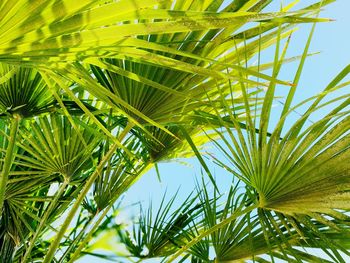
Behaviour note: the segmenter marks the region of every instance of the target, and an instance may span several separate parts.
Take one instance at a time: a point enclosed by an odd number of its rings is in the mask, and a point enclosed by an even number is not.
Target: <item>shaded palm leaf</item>
[[[0,106],[1,116],[5,116],[15,114],[17,114],[24,118],[36,116],[42,113],[52,111],[54,108],[54,100],[44,81],[36,70],[13,66],[8,66],[0,62],[0,76],[6,71],[15,72],[6,81],[0,84]]]
[[[75,130],[66,117],[62,117],[55,115],[51,115],[50,117],[44,116],[31,123],[29,128],[20,130],[19,147],[25,150],[26,154],[18,155],[16,163],[21,166],[30,167],[38,171],[49,174],[58,173],[69,181],[73,181],[79,179],[83,172],[89,169],[93,163],[92,154],[100,140],[99,136],[93,128],[86,125],[82,126],[78,126],[78,130]]]
[[[131,254],[136,257],[142,258],[163,257],[173,253],[185,241],[181,233],[198,215],[202,209],[201,208],[201,204],[193,205],[197,198],[188,197],[182,205],[172,213],[171,208],[173,204],[176,196],[175,196],[166,203],[164,195],[160,206],[155,215],[154,216],[152,205],[145,214],[141,209],[141,214],[137,223],[139,225],[134,225],[132,233],[125,231],[119,231],[119,235],[122,241],[126,246]]]
[[[120,149],[117,150],[115,154],[111,159],[103,170],[100,176],[96,180],[94,184],[94,199],[97,205],[98,211],[105,209],[108,206],[114,203],[132,184],[135,181],[146,171],[151,167],[148,164],[149,159],[140,142],[132,138],[130,138],[123,143],[134,154],[133,158],[128,157],[128,155]]]

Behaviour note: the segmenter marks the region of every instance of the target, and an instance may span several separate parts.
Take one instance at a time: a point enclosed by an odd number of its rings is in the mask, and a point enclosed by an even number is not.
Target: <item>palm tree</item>
[[[348,165],[344,161],[348,156],[348,100],[342,101],[344,95],[332,100],[342,102],[322,120],[303,130],[308,115],[328,104],[319,105],[324,96],[342,87],[337,85],[348,72],[348,67],[316,98],[304,116],[288,131],[283,131],[304,62],[307,56],[311,34],[303,55],[295,58],[285,58],[286,47],[280,55],[280,45],[294,31],[293,24],[328,21],[316,17],[321,7],[333,1],[323,1],[296,11],[291,11],[295,2],[274,13],[261,12],[271,1],[261,0],[231,1],[222,9],[223,1],[164,1],[160,0],[84,1],[63,0],[59,1],[4,1],[0,5],[0,98],[1,122],[0,231],[1,262],[72,262],[87,252],[90,240],[107,229],[116,228],[120,241],[124,243],[133,257],[146,258],[162,257],[171,261],[180,255],[195,262],[209,262],[209,249],[214,248],[217,262],[252,259],[263,262],[262,255],[296,261],[313,261],[321,259],[311,253],[300,251],[296,247],[321,248],[336,261],[342,261],[339,251],[347,253],[347,217]],[[172,210],[174,198],[168,203],[164,200],[154,219],[151,210],[141,217],[132,234],[119,225],[111,226],[111,214],[121,195],[147,171],[161,161],[196,155],[215,189],[212,197],[205,187],[189,197],[179,209]],[[217,145],[230,162],[214,159],[218,164],[231,172],[239,182],[230,191],[222,207],[218,204],[222,198],[200,147],[210,141]],[[290,87],[280,122],[271,133],[268,126],[276,85]],[[301,61],[293,84],[280,79],[277,74],[283,64],[297,59]],[[274,62],[257,66],[247,65],[266,48],[276,45]],[[272,76],[261,71],[272,69]],[[297,206],[300,202],[304,203],[303,210]],[[302,180],[303,184],[295,184],[295,180]],[[244,186],[245,191],[238,190],[238,186]]]

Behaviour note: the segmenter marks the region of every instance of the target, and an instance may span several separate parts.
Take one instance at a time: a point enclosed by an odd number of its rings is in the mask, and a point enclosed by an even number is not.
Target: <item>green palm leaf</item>
[[[27,129],[21,129],[18,145],[21,149],[25,150],[27,154],[18,155],[15,162],[22,166],[29,167],[47,174],[52,174],[57,173],[61,175],[69,181],[79,180],[79,177],[84,170],[88,170],[91,166],[92,154],[100,140],[93,127],[81,126],[76,130],[70,125],[69,121],[66,117],[62,117],[55,115],[50,115],[50,117],[44,116],[31,123]]]
[[[52,111],[54,108],[54,100],[44,81],[36,70],[8,65],[0,63],[0,76],[7,72],[12,74],[5,81],[0,84],[0,106],[1,116],[17,114],[24,118],[36,116],[42,113]]]
[[[264,15],[228,13],[219,14],[215,13],[204,14],[200,11],[198,14],[182,11],[167,10],[171,5],[172,1],[165,1],[164,5],[159,1],[154,0],[130,2],[126,1],[101,3],[101,1],[81,1],[77,2],[66,0],[58,2],[54,1],[38,1],[33,3],[22,0],[15,4],[11,1],[2,2],[0,13],[2,18],[0,36],[1,36],[0,51],[2,61],[17,61],[21,60],[42,61],[44,54],[51,56],[50,62],[58,61],[55,57],[65,61],[73,61],[80,57],[95,55],[108,48],[117,46],[126,39],[138,35],[183,32],[206,29],[227,27],[237,20],[237,14],[249,21],[277,19],[278,22],[288,21],[309,22],[310,18],[302,18],[303,14],[277,15]],[[207,8],[199,6],[193,10],[203,11],[209,7],[216,6],[208,4]],[[160,9],[152,9],[157,5],[161,5]],[[188,18],[192,16],[196,17],[196,21]],[[184,9],[177,5],[177,10]],[[141,22],[134,23],[135,18]],[[132,21],[128,24],[122,23],[126,21]],[[153,22],[153,18],[159,21]],[[59,49],[60,54],[56,53]]]
[[[126,246],[132,255],[141,258],[146,258],[163,257],[171,254],[175,252],[179,246],[185,242],[182,232],[198,215],[202,209],[201,204],[193,205],[197,198],[188,197],[179,208],[174,211],[171,211],[176,196],[172,197],[167,203],[165,200],[165,196],[163,196],[161,203],[155,215],[153,213],[152,206],[145,212],[142,211],[137,223],[130,234],[129,231],[119,231],[119,235],[121,240]]]
[[[238,131],[235,135],[226,124],[229,139],[222,137],[223,144],[216,143],[230,162],[229,165],[215,158],[218,164],[240,178],[256,191],[257,201],[262,213],[258,213],[260,224],[266,225],[265,236],[270,236],[276,240],[264,247],[271,251],[278,249],[277,254],[264,250],[269,255],[290,261],[289,252],[297,260],[315,260],[312,256],[308,257],[292,249],[295,245],[294,241],[289,241],[289,235],[280,229],[285,227],[276,221],[271,211],[278,212],[289,227],[299,238],[304,237],[318,241],[311,245],[323,249],[335,262],[344,262],[338,251],[348,253],[347,248],[342,246],[342,244],[330,239],[324,231],[337,231],[340,235],[348,233],[348,229],[340,227],[342,224],[347,225],[347,216],[343,215],[338,211],[348,211],[349,171],[349,166],[346,161],[349,157],[349,101],[347,92],[330,102],[339,102],[337,106],[322,119],[315,122],[309,127],[303,127],[311,113],[329,104],[328,102],[318,105],[322,98],[332,91],[339,89],[335,86],[347,75],[350,67],[346,67],[331,83],[326,89],[324,93],[314,98],[313,103],[302,117],[298,120],[279,138],[280,132],[287,116],[294,108],[290,109],[282,118],[271,135],[267,138],[265,125],[260,126],[257,136],[255,128],[247,127],[247,137],[238,137],[240,133],[245,133],[239,125],[234,126]],[[266,114],[271,110],[271,105],[264,104],[261,115]],[[272,100],[273,92],[266,94],[265,101]],[[233,250],[231,257],[236,257],[239,250]],[[309,243],[303,244],[301,238],[297,245],[309,246]],[[282,244],[282,247],[274,247],[273,243]],[[266,120],[261,116],[260,125]],[[247,123],[255,122],[247,117]],[[297,227],[297,222],[303,225],[303,227]],[[231,118],[232,123],[238,122]],[[266,243],[270,237],[265,237]],[[233,145],[239,145],[236,149]],[[274,231],[278,231],[274,234],[270,234]],[[311,230],[312,237],[309,236]]]
[[[4,0],[0,4],[0,114],[7,122],[0,121],[1,168],[0,187],[0,235],[1,261],[35,261],[45,257],[44,262],[56,261],[55,254],[59,246],[67,248],[60,259],[74,261],[88,244],[98,226],[104,219],[118,197],[156,162],[196,154],[205,163],[197,147],[214,138],[222,138],[222,143],[215,143],[228,157],[232,164],[215,161],[241,179],[252,193],[233,204],[235,190],[231,190],[226,206],[219,212],[207,193],[201,196],[202,204],[192,207],[196,198],[187,200],[181,208],[168,216],[173,198],[154,218],[150,209],[140,220],[140,227],[133,230],[138,243],[134,244],[126,232],[119,232],[130,251],[139,258],[176,256],[187,250],[193,262],[204,262],[208,260],[210,245],[214,246],[218,261],[241,260],[252,257],[263,263],[262,254],[289,261],[316,261],[319,257],[297,250],[295,246],[321,248],[335,261],[341,261],[340,251],[347,252],[348,218],[340,215],[339,209],[348,210],[348,167],[345,163],[349,156],[348,112],[346,99],[324,118],[307,128],[302,128],[310,115],[328,104],[318,105],[323,96],[337,89],[336,84],[347,74],[348,68],[341,73],[314,102],[305,115],[288,132],[283,131],[302,66],[293,84],[277,79],[281,64],[294,59],[285,59],[285,50],[279,55],[279,43],[296,29],[293,24],[330,21],[314,17],[320,7],[333,1],[326,1],[295,11],[290,11],[297,1],[274,13],[261,13],[270,0],[230,1],[222,11],[223,0],[195,1],[140,0],[130,1],[54,0],[20,1]],[[285,85],[291,89],[276,129],[268,133],[268,123],[276,85]],[[260,52],[276,44],[275,62],[261,66],[244,66]],[[44,239],[47,230],[58,232],[50,246]],[[68,214],[57,231],[52,225],[67,210]],[[66,237],[66,232],[79,210],[76,227]],[[272,77],[259,70],[273,67]],[[225,127],[228,137],[217,131],[218,127]],[[266,97],[261,96],[262,87],[267,88]],[[206,219],[198,220],[199,212],[203,212]],[[301,59],[301,66],[307,55],[307,47]],[[141,253],[145,246],[148,250],[148,256]],[[53,114],[37,117],[45,112]],[[92,201],[86,198],[91,193]]]

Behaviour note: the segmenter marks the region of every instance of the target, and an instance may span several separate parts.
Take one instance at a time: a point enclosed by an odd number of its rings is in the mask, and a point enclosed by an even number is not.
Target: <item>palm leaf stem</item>
[[[100,224],[101,222],[106,216],[112,206],[113,206],[114,202],[112,202],[109,206],[105,208],[103,212],[90,229],[90,230],[87,235],[83,236],[83,240],[81,241],[79,246],[75,251],[68,262],[69,263],[73,263],[75,260],[91,239],[91,238],[94,233],[96,229]],[[90,221],[94,221],[93,219]],[[96,213],[95,217],[97,215]]]
[[[79,209],[81,204],[88,192],[92,185],[96,179],[100,174],[104,166],[111,158],[119,146],[119,143],[114,143],[109,150],[105,155],[98,166],[95,171],[87,181],[77,198],[72,208],[68,214],[59,231],[52,242],[48,251],[42,263],[47,263],[52,262],[52,260],[56,251],[59,246],[60,242],[69,226],[74,217],[76,213]],[[123,140],[130,130],[134,127],[134,123],[130,122],[128,124],[118,138],[118,142]]]
[[[85,221],[84,219],[85,222],[82,228],[78,234],[77,233],[77,224],[74,228],[73,231],[69,233],[69,237],[65,239],[67,239],[67,241],[72,234],[74,238],[71,239],[71,242],[68,247],[61,256],[59,260],[57,260],[57,263],[66,263],[67,261],[65,260],[74,248],[75,250],[74,244],[78,243],[82,238],[82,237],[85,233],[91,221],[94,220],[95,216],[91,217],[91,216]],[[83,210],[81,210],[81,213],[78,218],[78,222],[82,223],[80,221]]]
[[[12,165],[12,161],[14,153],[14,150],[18,128],[20,120],[21,119],[19,115],[15,114],[14,114],[10,124],[10,135],[8,139],[9,141],[7,147],[6,154],[2,171],[0,174],[0,211],[2,214],[2,210],[5,197],[6,187],[10,171]]]
[[[69,181],[68,177],[64,177],[64,180],[60,187],[56,193],[54,198],[52,202],[50,203],[41,220],[39,225],[36,230],[30,242],[29,246],[26,250],[26,252],[21,262],[26,262],[26,260],[30,254],[35,244],[36,240],[40,234],[43,227],[45,226],[46,222],[50,215],[52,211],[58,202],[61,201],[60,199],[65,189],[69,182]]]
[[[135,180],[131,180],[131,181],[127,180],[126,184],[121,187],[119,187],[123,190],[117,192],[114,196],[113,200],[110,203],[104,210],[103,212],[90,229],[89,233],[85,236],[84,236],[82,241],[81,241],[79,246],[75,251],[68,262],[69,263],[73,263],[74,261],[85,247],[91,239],[92,236],[95,232],[97,228],[105,217],[116,201],[120,196],[123,193],[135,182]],[[149,163],[145,165],[143,170],[141,172],[137,178],[138,178],[147,171],[153,165],[150,161]]]

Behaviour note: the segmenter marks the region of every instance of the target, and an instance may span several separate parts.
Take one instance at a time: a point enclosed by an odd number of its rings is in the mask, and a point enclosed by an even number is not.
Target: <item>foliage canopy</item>
[[[113,256],[96,254],[93,246],[112,236],[128,250],[125,259],[142,259],[157,258],[170,263],[175,260],[197,262],[271,262],[282,260],[289,262],[345,262],[343,254],[349,255],[350,166],[350,135],[349,94],[346,80],[350,66],[345,67],[326,87],[323,92],[295,105],[293,100],[309,48],[315,24],[330,21],[319,17],[320,9],[333,1],[327,0],[296,10],[294,1],[274,12],[264,11],[272,0],[122,0],[118,1],[74,0],[5,0],[0,3],[0,209],[0,262],[72,262],[87,254],[114,260]],[[158,209],[142,207],[140,216],[131,229],[112,220],[120,210],[116,205],[122,195],[144,174],[160,162],[196,156],[208,176],[178,208],[174,208],[176,195],[168,200],[164,196]],[[286,57],[295,24],[313,23],[303,54],[297,57]],[[207,163],[208,157],[231,174],[229,193],[222,194]],[[279,74],[284,63],[298,62],[292,82],[280,79]],[[280,87],[287,89],[281,113],[272,108]],[[202,146],[210,142],[222,153],[220,157],[204,152]],[[275,54],[269,63],[260,63],[260,54],[273,49]],[[291,113],[300,109],[306,109],[300,119],[291,119]],[[318,112],[326,112],[320,120],[309,122]],[[313,249],[321,249],[330,259],[321,258]],[[271,121],[276,113],[280,119],[274,126]],[[252,63],[257,58],[258,66]]]

